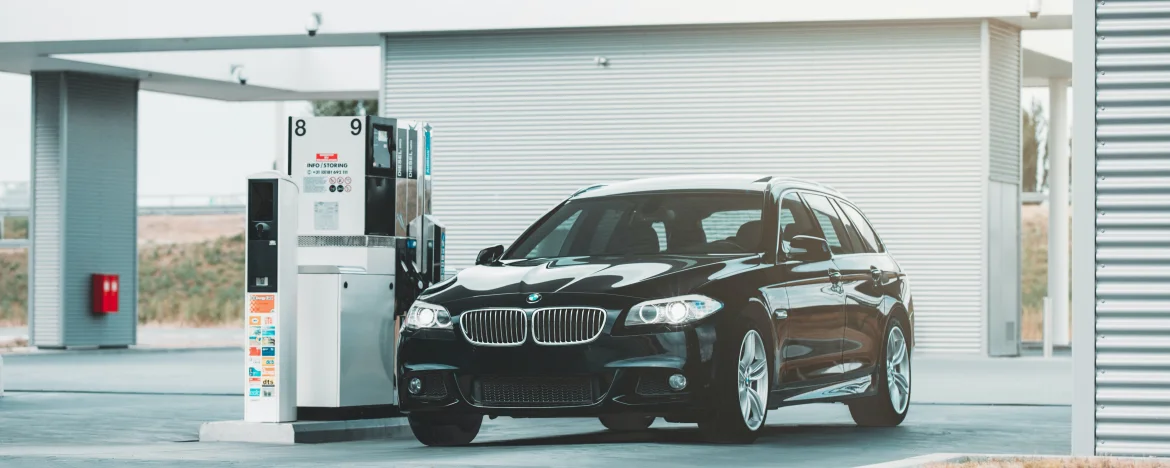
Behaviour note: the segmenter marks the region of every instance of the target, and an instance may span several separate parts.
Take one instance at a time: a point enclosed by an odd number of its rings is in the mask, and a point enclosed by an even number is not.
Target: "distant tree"
[[[312,105],[314,116],[343,116],[366,115],[378,115],[378,104],[377,100],[343,100],[339,101],[327,100],[321,101],[313,101]]]
[[[1047,186],[1047,144],[1046,139],[1041,139],[1041,135],[1046,134],[1046,120],[1043,114],[1043,105],[1037,100],[1033,100],[1029,109],[1022,109],[1023,137],[1021,179],[1023,192],[1037,192],[1039,187]],[[1044,168],[1043,172],[1039,168]]]

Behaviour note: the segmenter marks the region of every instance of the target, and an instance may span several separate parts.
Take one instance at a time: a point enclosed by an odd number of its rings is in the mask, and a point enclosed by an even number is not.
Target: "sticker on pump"
[[[249,311],[252,313],[271,313],[275,307],[275,295],[271,294],[249,294]]]
[[[338,153],[316,153],[316,161],[338,161]]]

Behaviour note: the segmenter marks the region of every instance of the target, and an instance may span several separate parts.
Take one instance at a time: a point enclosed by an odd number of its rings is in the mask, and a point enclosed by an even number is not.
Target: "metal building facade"
[[[435,124],[435,212],[450,228],[448,262],[455,270],[469,266],[480,248],[512,242],[522,229],[573,191],[588,184],[660,175],[733,172],[799,176],[826,182],[853,198],[910,274],[915,293],[917,343],[923,350],[986,353],[990,296],[1019,292],[991,290],[987,278],[993,274],[1012,284],[1019,266],[990,262],[1007,254],[1018,256],[1018,225],[1003,220],[1019,214],[1019,30],[1003,23],[970,21],[889,23],[885,22],[596,29],[385,36],[382,113],[429,120]],[[1001,314],[1018,329],[1018,300]],[[992,181],[999,196],[991,203]]]
[[[1074,116],[1096,116],[1074,120],[1073,197],[1073,240],[1074,382],[1073,447],[1076,454],[1170,456],[1170,60],[1167,55],[1170,45],[1170,1],[1078,1],[1074,15]]]
[[[33,104],[32,207],[29,298],[31,344],[38,347],[99,346],[128,346],[136,343],[137,305],[137,81],[127,79],[69,72],[36,72],[32,80]],[[120,275],[119,313],[98,316],[91,312],[91,273]]]

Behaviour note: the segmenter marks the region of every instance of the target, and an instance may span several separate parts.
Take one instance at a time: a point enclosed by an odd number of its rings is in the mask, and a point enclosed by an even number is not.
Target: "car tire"
[[[600,422],[609,430],[617,432],[627,432],[642,431],[648,429],[652,424],[656,418],[653,416],[647,416],[632,414],[617,414],[613,415],[604,415],[599,417]]]
[[[739,332],[731,335],[738,338],[727,341],[720,351],[716,368],[715,381],[712,387],[713,406],[711,415],[699,423],[700,430],[707,441],[715,443],[728,443],[749,444],[756,440],[766,423],[768,398],[770,390],[772,353],[768,350],[764,333],[760,328],[746,321]],[[741,372],[745,366],[750,373]],[[744,404],[747,408],[745,415]]]
[[[906,340],[903,325],[899,319],[891,317],[883,341],[884,345],[879,367],[873,380],[878,390],[876,395],[855,400],[848,403],[850,414],[857,425],[869,427],[895,427],[903,422],[910,408],[911,382],[911,348]]]
[[[418,441],[428,446],[455,446],[466,445],[472,442],[477,435],[482,425],[483,416],[478,414],[434,415],[420,415],[410,414],[408,418],[411,430]]]

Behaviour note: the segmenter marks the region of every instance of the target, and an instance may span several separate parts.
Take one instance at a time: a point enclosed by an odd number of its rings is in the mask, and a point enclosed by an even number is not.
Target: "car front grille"
[[[536,310],[532,316],[532,323],[533,337],[536,343],[546,345],[567,345],[587,343],[592,341],[600,335],[606,319],[606,313],[604,309],[590,308],[549,308]]]
[[[464,312],[459,318],[460,326],[465,337],[473,344],[487,346],[518,346],[526,340],[527,332],[526,314],[521,309],[481,309]]]
[[[595,402],[594,380],[587,376],[561,376],[551,377],[539,376],[483,376],[478,381],[478,400],[481,405],[491,407],[547,407],[591,405]]]

